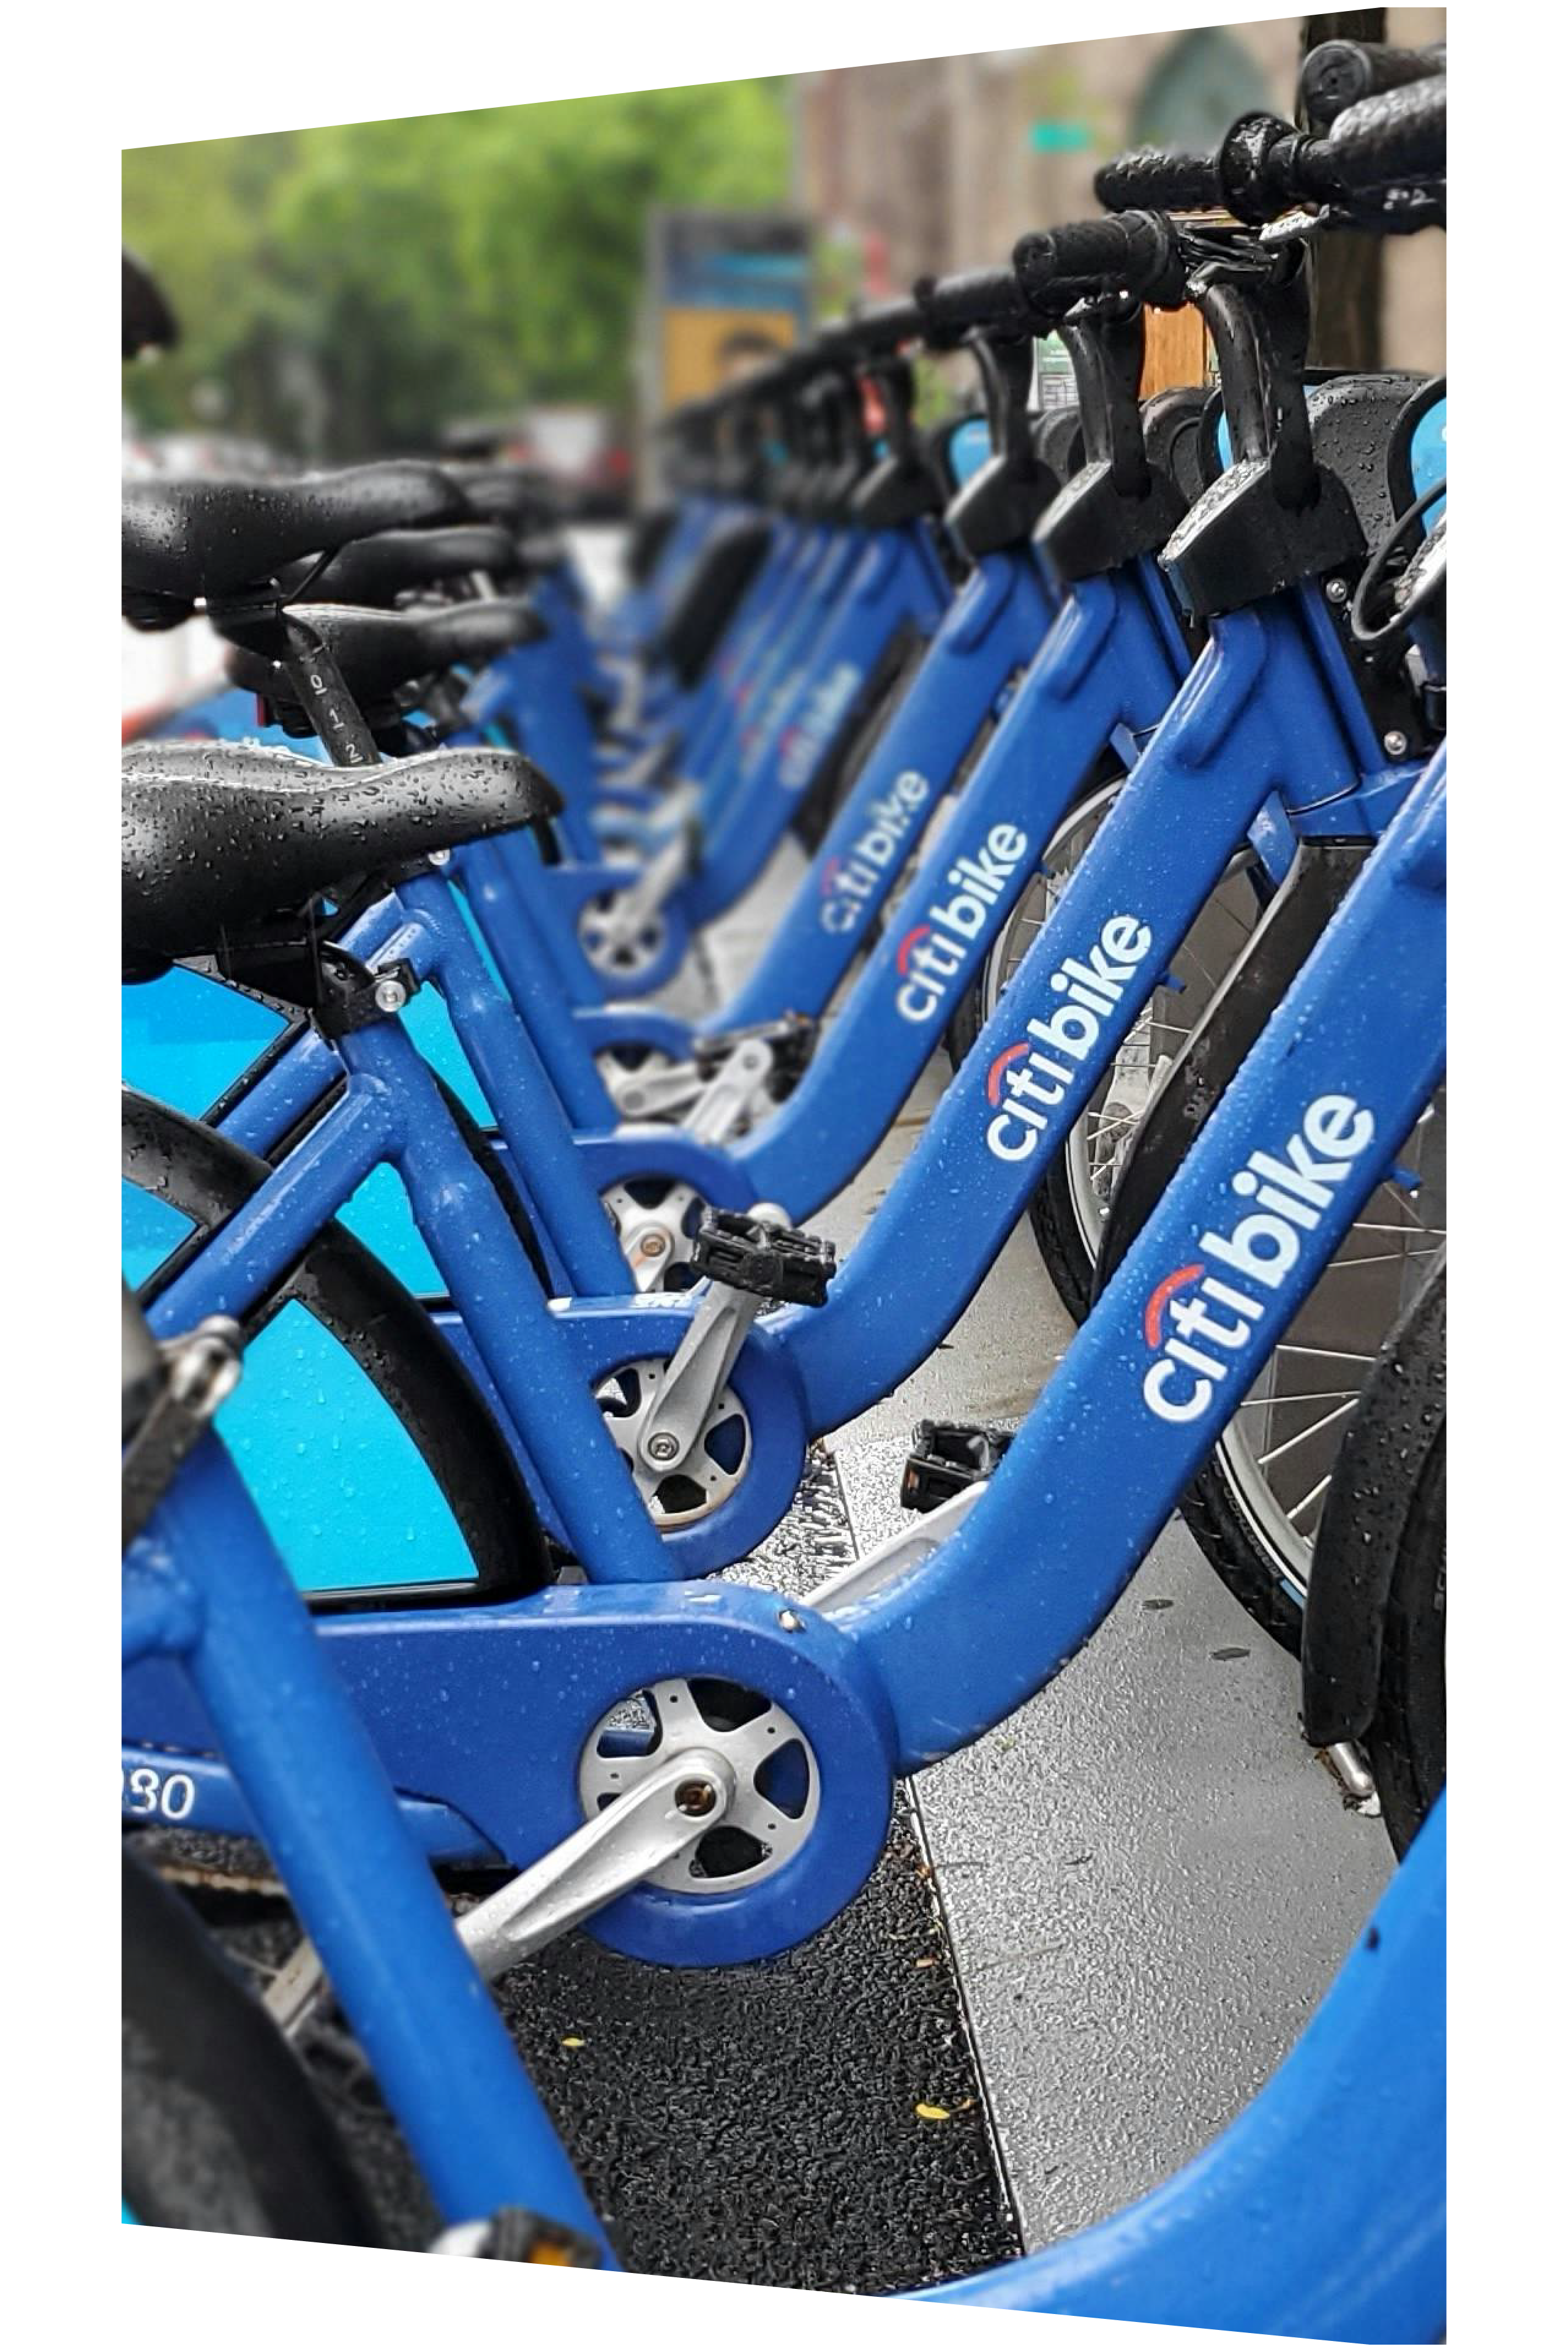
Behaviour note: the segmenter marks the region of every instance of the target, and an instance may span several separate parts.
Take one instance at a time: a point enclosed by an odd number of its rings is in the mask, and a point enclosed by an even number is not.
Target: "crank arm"
[[[763,1038],[752,1038],[736,1045],[718,1072],[709,1080],[682,1122],[687,1131],[699,1142],[710,1147],[721,1146],[739,1133],[767,1100],[766,1087],[773,1068],[773,1048]]]
[[[459,1935],[483,1977],[491,1980],[637,1885],[722,1821],[735,1799],[735,1778],[728,1760],[709,1749],[690,1748],[675,1752],[548,1853],[457,1921]]]
[[[618,1118],[633,1122],[656,1118],[670,1113],[685,1114],[697,1103],[704,1091],[704,1082],[693,1061],[683,1061],[645,1076],[638,1070],[606,1074],[606,1086]]]
[[[689,875],[692,862],[691,844],[683,830],[663,846],[625,890],[617,890],[600,916],[605,944],[611,951],[634,946],[641,931]]]
[[[988,1481],[978,1478],[922,1516],[914,1527],[901,1531],[812,1591],[801,1604],[827,1616],[851,1608],[923,1564],[966,1518],[986,1491]]]
[[[456,1921],[458,1935],[483,1978],[493,1980],[639,1884],[724,1820],[735,1799],[735,1777],[728,1759],[704,1748],[689,1748],[674,1752],[553,1849]],[[328,1983],[313,1945],[303,1941],[274,1979],[264,2004],[284,2034],[293,2037],[328,1995]]]

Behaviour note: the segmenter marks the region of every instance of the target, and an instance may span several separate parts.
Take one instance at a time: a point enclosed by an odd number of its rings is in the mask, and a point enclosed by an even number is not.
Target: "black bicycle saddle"
[[[1032,431],[1037,456],[1060,480],[1065,483],[1084,463],[1083,437],[1077,404],[1065,404],[1041,415],[1033,425]]]
[[[1171,480],[1189,506],[1196,500],[1205,487],[1201,444],[1205,417],[1210,396],[1208,386],[1172,386],[1142,401],[1141,409],[1145,451],[1151,465]]]
[[[286,479],[209,478],[138,479],[122,490],[122,596],[132,606],[143,598],[190,608],[198,598],[221,599],[262,585],[293,559],[329,552],[383,530],[443,523],[464,514],[464,501],[448,478],[434,465],[395,462]]]
[[[331,769],[282,749],[194,741],[148,746],[122,765],[122,947],[132,958],[218,954],[236,934],[359,877],[519,827],[557,813],[561,798],[537,767],[517,753],[488,748],[440,751],[355,772]]]
[[[1366,541],[1374,545],[1395,519],[1388,487],[1388,453],[1401,412],[1425,379],[1405,370],[1355,373],[1308,369],[1305,377],[1313,451],[1320,464],[1334,473],[1347,489]],[[1199,430],[1200,461],[1205,481],[1213,481],[1220,473],[1219,430],[1225,413],[1218,387],[1209,394]]]
[[[387,704],[403,689],[458,665],[483,665],[505,651],[542,635],[542,625],[527,604],[516,599],[495,599],[394,611],[312,604],[290,607],[293,615],[318,632],[356,701],[365,708]],[[286,676],[270,658],[237,646],[226,651],[225,667],[232,683],[273,701],[294,702]]]
[[[537,474],[518,467],[479,461],[448,461],[443,469],[462,494],[472,515],[504,525],[518,533],[556,521],[553,503]]]
[[[475,522],[439,528],[388,530],[343,547],[310,583],[313,600],[336,605],[391,606],[401,593],[479,573],[504,574],[515,567],[515,544],[504,529]],[[298,567],[303,579],[307,566]]]
[[[134,255],[122,247],[122,358],[129,361],[144,351],[174,349],[179,340],[178,322],[166,297],[145,265]]]

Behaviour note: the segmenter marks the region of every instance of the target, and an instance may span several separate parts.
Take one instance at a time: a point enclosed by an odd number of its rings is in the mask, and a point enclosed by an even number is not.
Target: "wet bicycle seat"
[[[473,516],[504,525],[518,534],[552,524],[557,520],[553,504],[537,475],[519,467],[482,461],[447,461],[443,469],[460,492]]]
[[[1076,404],[1068,404],[1046,413],[1034,424],[1033,434],[1037,456],[1054,472],[1059,481],[1065,482],[1084,464],[1084,450],[1081,426]]]
[[[1388,483],[1388,452],[1403,411],[1426,380],[1416,373],[1398,371],[1349,373],[1307,370],[1307,407],[1314,453],[1320,464],[1339,478],[1349,495],[1367,543],[1375,545],[1396,519]],[[1205,481],[1214,480],[1229,461],[1229,437],[1218,389],[1210,394],[1198,435]]]
[[[482,572],[494,575],[509,572],[517,562],[514,543],[504,529],[477,522],[440,528],[388,530],[345,545],[310,583],[314,600],[336,605],[387,607],[404,593]],[[305,578],[306,566],[300,566],[300,578]]]
[[[561,798],[542,772],[521,754],[491,749],[439,751],[357,772],[334,770],[280,748],[195,742],[149,745],[145,755],[121,766],[122,948],[132,959],[219,954],[235,935],[366,873],[375,873],[530,824],[559,811]]]
[[[198,599],[219,600],[258,587],[295,559],[333,551],[382,530],[447,522],[464,513],[462,497],[439,467],[418,463],[387,463],[281,480],[229,478],[149,478],[128,482],[122,491],[122,604],[129,617],[184,617]]]
[[[527,604],[516,599],[492,599],[449,605],[392,611],[313,604],[292,606],[292,615],[318,632],[356,701],[365,708],[385,704],[421,681],[459,665],[483,665],[504,652],[542,635],[542,625]],[[284,673],[267,656],[237,646],[227,649],[225,667],[232,683],[272,701],[292,702]]]
[[[178,323],[163,292],[140,258],[122,247],[122,357],[128,361],[146,351],[172,349],[179,341]]]
[[[1142,402],[1141,410],[1145,449],[1150,464],[1170,479],[1188,504],[1194,503],[1205,487],[1200,438],[1211,394],[1206,386],[1169,386]]]

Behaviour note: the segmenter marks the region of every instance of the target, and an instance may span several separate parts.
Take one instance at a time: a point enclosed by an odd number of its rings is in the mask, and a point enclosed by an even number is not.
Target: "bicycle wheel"
[[[1379,1185],[1184,1499],[1185,1522],[1217,1573],[1261,1626],[1292,1652],[1300,1648],[1301,1615],[1320,1518],[1342,1440],[1380,1345],[1440,1250],[1446,1225],[1446,1115],[1441,1091],[1394,1159],[1399,1174]],[[1211,894],[1083,1115],[1052,1160],[1030,1206],[1031,1227],[1055,1288],[1076,1321],[1089,1313],[1098,1247],[1113,1192],[1167,1063],[1177,1057],[1237,957],[1246,950],[1270,901],[1270,887],[1251,850],[1243,845]],[[979,1022],[989,1015],[1116,800],[1120,778],[1093,789],[1062,824],[987,963],[974,994]]]
[[[290,1359],[258,1399],[243,1381],[232,1402],[265,1421],[268,1459],[296,1441],[300,1457],[256,1497],[283,1551],[298,1566],[312,1551],[325,1563],[321,1573],[301,1573],[318,1602],[332,1594],[385,1602],[400,1593],[425,1605],[449,1600],[492,1600],[535,1591],[553,1580],[554,1568],[527,1487],[477,1388],[422,1305],[346,1229],[330,1225],[245,1318],[247,1345],[277,1323],[279,1351]],[[167,1106],[125,1088],[122,1099],[122,1165],[134,1225],[148,1224],[145,1250],[132,1249],[152,1269],[139,1286],[143,1303],[157,1296],[200,1243],[239,1208],[271,1173],[267,1162]],[[364,1516],[374,1504],[387,1525],[383,1558],[423,1569],[416,1583],[402,1571],[365,1582]],[[311,1460],[327,1453],[352,1463],[356,1444],[370,1461],[365,1483],[350,1476],[329,1495],[328,1467],[308,1475]],[[279,1528],[275,1510],[299,1512],[310,1524]],[[290,1349],[282,1344],[285,1317],[299,1327]],[[297,1373],[292,1360],[306,1345],[312,1352]],[[318,1356],[329,1385],[316,1386]]]
[[[1041,855],[1039,869],[1025,889],[1007,923],[989,952],[976,982],[960,1001],[943,1039],[951,1064],[956,1069],[995,1009],[1001,995],[1097,828],[1126,778],[1114,754],[1107,751],[1093,779],[1051,837]],[[994,728],[984,730],[961,775],[962,783]],[[1077,834],[1086,823],[1089,827],[1079,840]],[[945,801],[937,817],[949,809]]]
[[[142,2225],[365,2245],[382,2242],[369,2205],[335,2131],[289,2044],[186,1905],[124,1843],[122,1849],[122,2196],[128,2211]]]
[[[1397,1324],[1365,1386],[1343,1444],[1319,1537],[1321,1584],[1315,1609],[1308,1675],[1329,1675],[1328,1688],[1343,1690],[1344,1677],[1332,1678],[1335,1633],[1315,1613],[1329,1594],[1340,1608],[1387,1575],[1387,1601],[1381,1617],[1375,1706],[1363,1734],[1391,1842],[1402,1856],[1436,1799],[1446,1780],[1446,1302],[1444,1272],[1439,1265]]]

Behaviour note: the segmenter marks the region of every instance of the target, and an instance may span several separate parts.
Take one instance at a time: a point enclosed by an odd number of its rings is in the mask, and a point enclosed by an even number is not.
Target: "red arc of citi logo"
[[[1172,1297],[1203,1276],[1206,1269],[1204,1262],[1198,1261],[1180,1268],[1162,1279],[1150,1295],[1143,1311],[1143,1335],[1149,1349],[1159,1349],[1163,1339],[1163,1320],[1166,1306]]]
[[[994,1108],[999,1106],[1001,1101],[1003,1078],[1007,1068],[1027,1054],[1029,1050],[1027,1041],[1020,1041],[1000,1052],[991,1065],[986,1076],[985,1090],[987,1099]]]
[[[896,957],[897,969],[900,976],[907,976],[909,970],[909,961],[915,948],[932,934],[930,923],[921,923],[912,928],[900,941]]]

